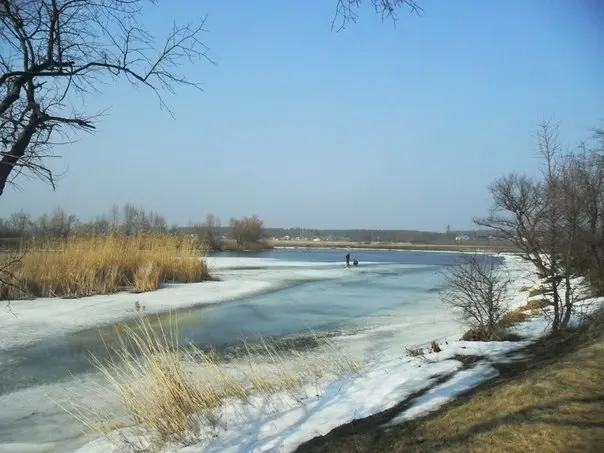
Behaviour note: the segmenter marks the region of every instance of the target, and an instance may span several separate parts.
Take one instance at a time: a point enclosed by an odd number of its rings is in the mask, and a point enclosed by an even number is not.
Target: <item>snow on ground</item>
[[[413,406],[390,421],[387,425],[393,425],[399,423],[421,416],[438,409],[455,398],[456,396],[473,388],[482,382],[498,375],[498,371],[487,363],[480,363],[470,369],[461,370],[450,379],[445,382],[434,387],[421,396],[416,399]]]
[[[306,396],[302,402],[287,394],[280,394],[270,398],[255,398],[248,404],[237,402],[225,409],[220,418],[219,428],[202,427],[198,442],[188,446],[174,446],[167,450],[172,453],[285,452],[292,451],[302,443],[316,436],[323,435],[343,424],[392,408],[416,391],[430,387],[438,377],[451,374],[451,379],[435,387],[417,400],[416,404],[401,415],[398,421],[420,415],[438,408],[458,394],[497,374],[486,362],[455,374],[462,366],[461,362],[453,359],[457,354],[486,356],[488,360],[497,361],[506,354],[527,344],[527,342],[500,342],[486,343],[457,341],[442,346],[443,350],[438,353],[428,353],[423,357],[394,357],[386,361],[371,361],[366,364],[366,373],[358,377],[327,383],[318,396],[315,387],[306,388]],[[117,446],[104,437],[79,448],[78,453],[104,453],[116,451]]]

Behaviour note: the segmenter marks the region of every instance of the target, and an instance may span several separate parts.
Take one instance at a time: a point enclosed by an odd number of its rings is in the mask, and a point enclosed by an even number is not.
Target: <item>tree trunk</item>
[[[556,331],[559,330],[561,321],[560,316],[561,316],[560,311],[560,298],[558,292],[558,286],[556,282],[552,281],[551,285],[553,301],[554,313],[554,317],[552,325],[552,331]]]
[[[0,161],[0,195],[2,195],[11,173],[19,161],[24,155],[36,130],[37,116],[33,114],[30,117],[27,125],[22,132],[20,136],[14,143],[9,152],[5,154]]]
[[[571,286],[570,277],[568,271],[565,276],[565,292],[564,311],[564,315],[561,321],[560,328],[564,328],[568,326],[573,310],[572,290]]]

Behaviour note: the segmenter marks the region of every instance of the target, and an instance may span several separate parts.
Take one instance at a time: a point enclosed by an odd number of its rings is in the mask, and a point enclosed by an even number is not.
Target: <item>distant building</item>
[[[455,241],[460,242],[465,241],[469,241],[470,239],[470,237],[466,235],[461,235],[463,236],[459,236],[455,237]]]

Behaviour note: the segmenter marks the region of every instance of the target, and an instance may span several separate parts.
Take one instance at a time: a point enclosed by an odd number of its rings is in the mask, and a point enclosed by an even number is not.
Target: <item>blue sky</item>
[[[382,21],[368,8],[360,10],[360,20],[339,33],[329,31],[336,0],[189,1],[172,0],[147,10],[142,20],[148,29],[161,36],[174,20],[181,22],[208,15],[204,38],[217,65],[200,62],[182,69],[188,76],[204,83],[204,93],[185,88],[167,99],[176,119],[161,111],[153,94],[146,90],[133,90],[126,84],[109,85],[102,96],[86,99],[89,110],[110,108],[97,133],[59,151],[63,157],[51,165],[64,175],[55,191],[41,183],[21,179],[22,192],[8,188],[1,198],[0,216],[22,209],[37,216],[59,205],[85,220],[108,210],[113,203],[131,202],[164,214],[171,224],[202,220],[210,211],[227,222],[229,217],[257,214],[270,226],[300,226],[320,228],[411,228],[437,230],[471,227],[471,217],[485,214],[489,206],[487,185],[498,176],[514,170],[535,174],[537,170],[532,133],[540,119],[554,115],[561,122],[563,143],[570,146],[589,135],[589,128],[604,124],[604,6],[596,0],[497,1],[493,0],[418,0],[425,10],[421,18],[401,11],[397,26]]]

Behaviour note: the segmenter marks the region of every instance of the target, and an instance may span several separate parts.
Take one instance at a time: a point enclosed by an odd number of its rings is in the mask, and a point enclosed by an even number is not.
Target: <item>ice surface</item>
[[[217,303],[245,297],[251,295],[282,288],[286,281],[328,279],[342,277],[348,270],[330,263],[319,263],[297,262],[256,258],[208,258],[208,265],[216,269],[215,274],[223,280],[188,284],[175,284],[156,291],[138,294],[126,293],[88,297],[77,299],[41,298],[29,301],[14,301],[5,307],[4,312],[0,317],[0,350],[23,346],[53,336],[77,331],[96,326],[114,323],[131,317],[135,314],[134,306],[137,301],[145,308],[145,314],[159,313],[194,306]],[[332,269],[317,269],[317,267],[331,267]]]

